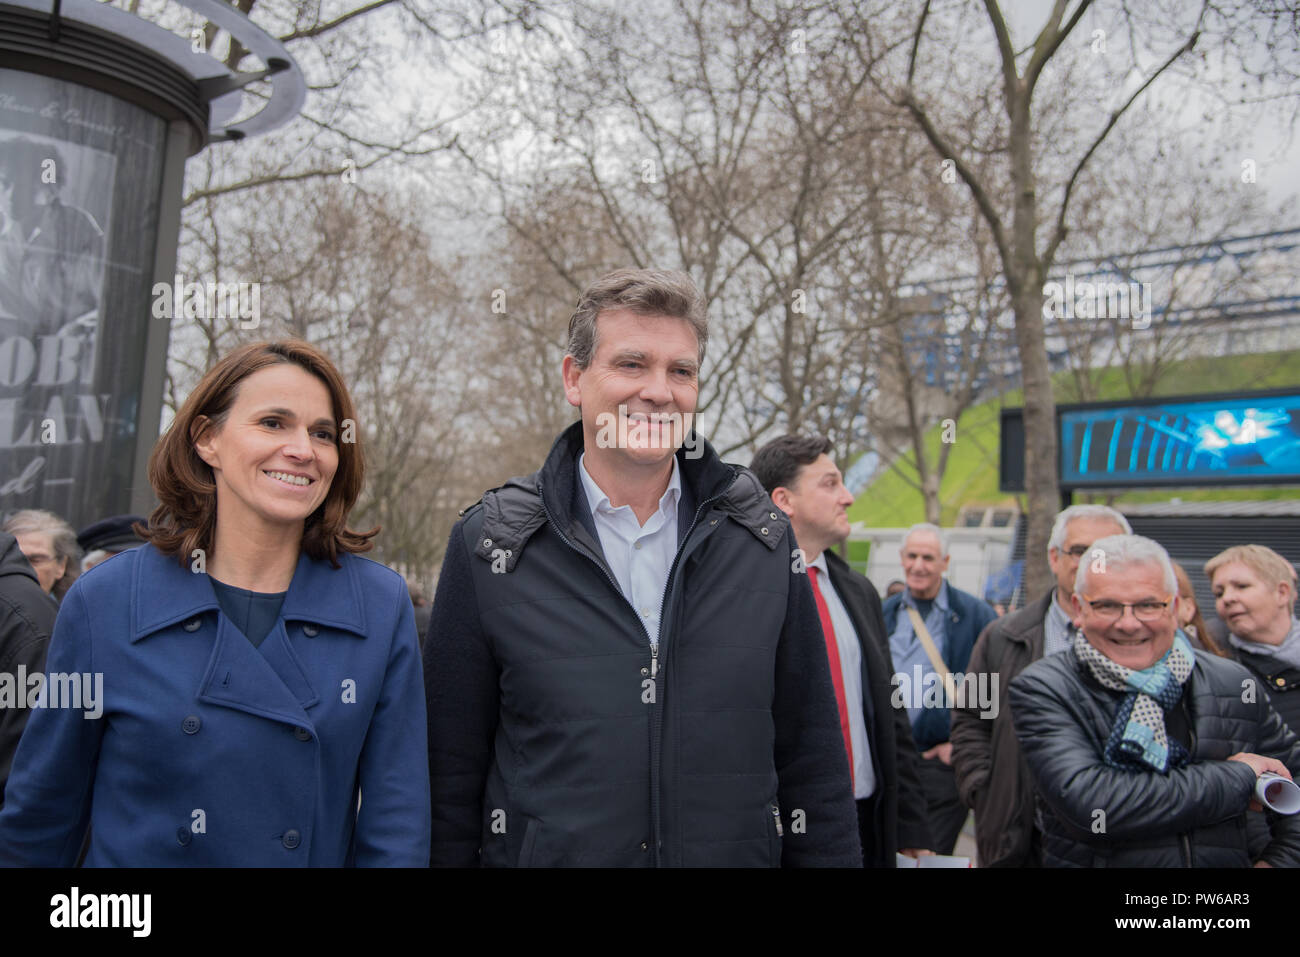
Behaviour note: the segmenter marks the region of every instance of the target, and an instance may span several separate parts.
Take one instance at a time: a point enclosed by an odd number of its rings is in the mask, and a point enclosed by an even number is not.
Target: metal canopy
[[[56,0],[52,10],[49,0],[0,0],[0,49],[5,65],[97,87],[172,119],[186,119],[193,129],[191,155],[213,141],[234,140],[264,133],[289,121],[299,112],[306,98],[306,79],[285,46],[223,0],[177,0],[224,30],[266,65],[263,70],[235,73],[205,52],[195,52],[188,41],[151,22],[96,0]],[[258,112],[234,123],[242,104],[242,89],[263,78],[271,83],[271,95]]]

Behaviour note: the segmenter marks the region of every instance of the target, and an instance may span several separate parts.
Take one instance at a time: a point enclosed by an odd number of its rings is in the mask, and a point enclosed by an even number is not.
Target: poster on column
[[[146,111],[104,93],[58,79],[12,70],[0,70],[0,347],[0,513],[31,507],[51,509],[78,528],[103,516],[128,511],[147,330],[165,123]]]

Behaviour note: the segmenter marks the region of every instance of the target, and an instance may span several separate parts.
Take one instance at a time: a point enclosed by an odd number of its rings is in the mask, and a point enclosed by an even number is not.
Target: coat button
[[[301,839],[299,831],[295,829],[291,829],[286,831],[282,838],[282,843],[285,848],[291,850],[296,848],[301,844]]]
[[[196,617],[183,623],[182,627],[187,632],[192,633],[200,629],[202,623],[200,618]]]
[[[642,676],[646,676],[650,673],[648,667],[643,667],[639,670]]]
[[[182,825],[177,827],[176,835],[178,844],[182,846],[187,846],[191,843],[192,837],[190,826]]]
[[[182,723],[182,728],[184,733],[192,735],[197,733],[201,726],[201,719],[195,715],[190,715],[185,718]]]
[[[486,537],[483,541],[483,548],[490,548],[492,545],[492,540]]]
[[[319,634],[319,627],[313,624],[305,624],[303,627],[303,631],[304,635],[310,638],[315,637]]]
[[[294,736],[301,741],[310,741],[312,738],[311,732],[300,726],[293,729]]]
[[[769,515],[770,519],[775,520],[776,520],[778,516],[775,512],[770,512]]]
[[[769,534],[769,529],[766,527],[761,527],[760,530],[761,534],[765,536]]]
[[[647,851],[649,846],[647,841],[642,841],[639,848],[643,851]]]

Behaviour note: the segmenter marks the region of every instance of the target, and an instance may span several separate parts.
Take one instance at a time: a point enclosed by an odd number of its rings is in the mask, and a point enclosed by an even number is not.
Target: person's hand
[[[1292,776],[1286,765],[1275,759],[1248,752],[1239,752],[1226,759],[1230,761],[1238,761],[1246,764],[1254,770],[1257,778],[1265,772],[1272,772],[1284,777],[1288,780],[1292,780]],[[1262,812],[1264,807],[1259,800],[1252,794],[1248,807],[1249,811]]]
[[[1230,761],[1238,761],[1251,767],[1257,777],[1266,772],[1272,772],[1284,777],[1288,780],[1292,780],[1292,776],[1286,765],[1276,759],[1249,752],[1239,752],[1226,759]]]
[[[928,759],[937,758],[946,765],[951,765],[952,761],[952,746],[951,742],[943,742],[930,748],[922,753],[922,759]]]
[[[1272,865],[1265,860],[1261,859],[1252,866],[1255,868],[1272,868]]]
[[[932,850],[920,848],[905,848],[900,850],[899,853],[907,857],[916,859],[925,856],[936,856]]]

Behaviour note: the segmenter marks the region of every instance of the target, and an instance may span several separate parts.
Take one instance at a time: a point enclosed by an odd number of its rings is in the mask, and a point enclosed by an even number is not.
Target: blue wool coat
[[[0,864],[72,866],[91,825],[87,866],[337,866],[346,865],[427,866],[430,817],[423,685],[412,609],[402,577],[373,561],[343,553],[340,569],[301,555],[277,622],[258,649],[222,613],[209,580],[147,545],[111,558],[78,580],[63,601],[50,646],[48,672],[102,674],[102,699],[97,719],[76,708],[35,708],[20,744],[0,815]]]

